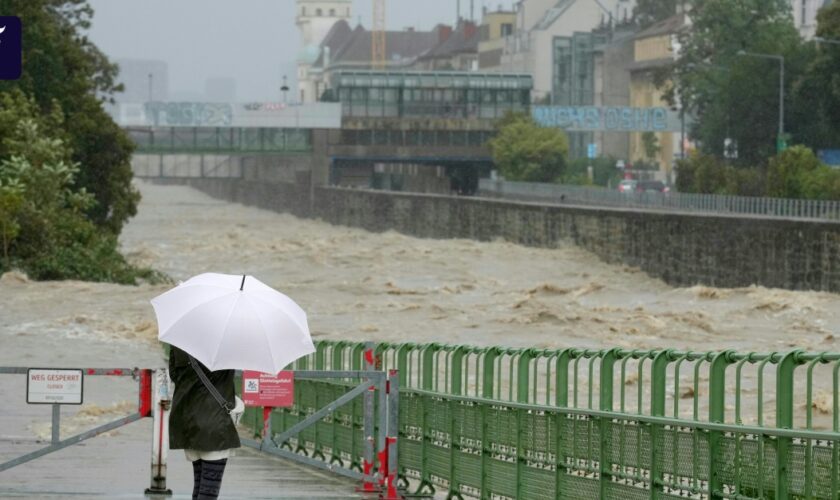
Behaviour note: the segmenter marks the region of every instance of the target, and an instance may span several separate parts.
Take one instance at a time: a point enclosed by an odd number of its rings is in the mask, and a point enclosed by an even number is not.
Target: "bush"
[[[699,153],[695,153],[688,158],[677,162],[675,169],[677,173],[676,187],[679,192],[747,196],[764,196],[764,171],[759,168],[739,168],[728,164],[712,155]]]
[[[617,185],[622,178],[621,171],[615,167],[617,159],[611,157],[599,157],[594,159],[580,158],[571,161],[562,178],[562,182],[566,184],[591,185],[602,186]],[[593,166],[593,180],[589,181],[588,172],[588,166]]]
[[[504,178],[511,181],[542,182],[554,182],[560,179],[566,167],[566,156],[568,152],[568,141],[564,133],[559,129],[539,127],[529,115],[509,113],[499,122],[498,134],[488,143],[492,153],[495,165]]]
[[[769,161],[767,176],[767,196],[783,198],[811,198],[807,194],[817,195],[818,198],[823,190],[819,179],[826,176],[818,173],[822,164],[815,154],[809,148],[802,146],[795,146],[788,149],[778,156]]]

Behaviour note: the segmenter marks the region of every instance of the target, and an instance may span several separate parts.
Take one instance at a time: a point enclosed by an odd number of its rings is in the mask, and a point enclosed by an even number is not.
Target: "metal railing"
[[[840,353],[780,353],[692,352],[672,350],[515,349],[434,344],[379,344],[374,348],[376,369],[399,369],[400,399],[400,474],[403,484],[426,494],[440,488],[454,497],[505,498],[838,498],[840,488]],[[364,344],[320,341],[316,353],[295,363],[298,369],[353,369],[363,363]],[[328,457],[360,456],[350,442],[337,439],[331,423],[307,437],[306,451]],[[311,398],[330,398],[328,386],[307,386]],[[354,422],[352,413],[340,421]]]
[[[136,146],[136,153],[154,153],[187,154],[193,153],[226,154],[244,153],[253,154],[307,153],[312,151],[312,129],[298,129],[259,127],[193,127],[179,126],[146,127],[135,126],[126,128],[127,133]]]
[[[564,204],[572,204],[628,208],[724,214],[736,214],[833,220],[840,220],[840,200],[811,200],[683,193],[638,192],[624,193],[617,190],[597,187],[556,184],[516,182],[482,179],[479,184],[479,194],[483,196]]]

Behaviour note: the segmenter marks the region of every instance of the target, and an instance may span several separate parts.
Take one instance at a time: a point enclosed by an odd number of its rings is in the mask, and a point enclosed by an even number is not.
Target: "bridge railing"
[[[252,153],[297,153],[310,152],[312,148],[312,129],[253,127],[201,127],[179,126],[143,127],[135,126],[125,128],[129,136],[136,145],[138,153],[211,153],[215,154]]]
[[[601,187],[540,183],[515,182],[481,179],[479,189],[481,195],[528,201],[541,201],[553,203],[575,204],[612,207],[683,211],[703,213],[736,214],[747,214],[763,216],[840,220],[840,200],[812,200],[685,193],[636,192],[626,193]]]
[[[517,349],[436,344],[380,343],[374,350],[378,368],[400,370],[400,467],[404,481],[421,490],[443,489],[456,496],[524,498],[558,498],[562,495],[583,498],[653,497],[778,498],[837,498],[840,493],[840,353],[779,353],[695,352],[668,350]],[[320,341],[314,354],[296,363],[299,369],[358,369],[364,358],[364,344]],[[326,437],[336,435],[325,427],[302,447],[324,455],[354,455]],[[326,388],[309,387],[311,397]]]

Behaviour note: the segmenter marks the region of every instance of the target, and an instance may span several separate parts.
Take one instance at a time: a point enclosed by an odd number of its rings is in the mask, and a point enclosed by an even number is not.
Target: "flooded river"
[[[502,241],[436,240],[419,239],[392,232],[379,234],[222,202],[186,187],[138,183],[143,195],[138,216],[129,223],[120,239],[124,253],[134,262],[153,267],[180,281],[201,272],[249,273],[289,295],[307,311],[313,336],[323,339],[460,343],[548,348],[579,347],[671,348],[696,350],[783,351],[799,348],[811,351],[840,351],[840,295],[817,292],[796,292],[763,288],[721,289],[705,287],[674,288],[635,269],[605,264],[589,253],[572,246],[549,249],[527,248]],[[158,366],[162,364],[150,299],[169,286],[129,286],[75,282],[31,282],[23,275],[8,272],[0,282],[0,343],[0,365],[96,365]]]

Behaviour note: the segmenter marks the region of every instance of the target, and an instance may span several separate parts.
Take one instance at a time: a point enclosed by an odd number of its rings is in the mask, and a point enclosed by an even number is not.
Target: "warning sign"
[[[254,371],[243,371],[243,385],[242,398],[246,406],[273,407],[287,407],[292,406],[294,399],[294,371],[282,371],[275,375]]]
[[[32,368],[27,371],[27,404],[83,404],[83,371],[79,369],[38,369]]]

